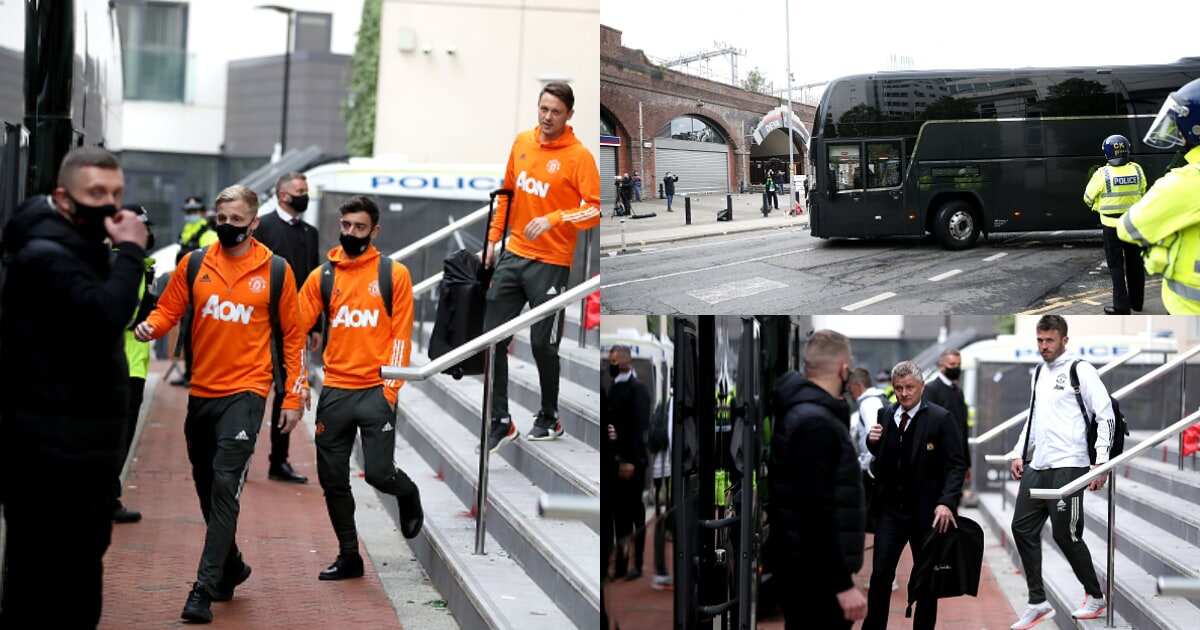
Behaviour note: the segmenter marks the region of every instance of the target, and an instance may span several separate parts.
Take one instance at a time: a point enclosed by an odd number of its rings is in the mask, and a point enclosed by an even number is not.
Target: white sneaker
[[[1085,620],[1098,619],[1103,613],[1106,607],[1104,598],[1097,598],[1087,595],[1081,608],[1075,610],[1072,614],[1073,619]]]
[[[1037,625],[1043,621],[1055,617],[1056,611],[1047,601],[1040,604],[1027,606],[1026,610],[1019,620],[1011,626],[1011,630],[1027,630]]]
[[[660,591],[673,587],[673,578],[668,575],[656,575],[654,578],[651,586],[653,590]]]

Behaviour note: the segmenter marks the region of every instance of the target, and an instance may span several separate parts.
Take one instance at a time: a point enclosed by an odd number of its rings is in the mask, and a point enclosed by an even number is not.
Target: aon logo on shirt
[[[331,324],[331,329],[340,326],[357,328],[362,327],[377,327],[379,316],[379,309],[369,310],[350,309],[346,306],[342,306]]]
[[[207,301],[202,309],[201,318],[210,317],[218,321],[231,322],[239,322],[245,325],[249,323],[254,307],[235,303],[228,301],[220,301],[218,296],[214,294]]]
[[[532,177],[528,176],[526,172],[522,171],[517,178],[516,187],[530,194],[544,198],[548,195],[550,184],[538,180]]]

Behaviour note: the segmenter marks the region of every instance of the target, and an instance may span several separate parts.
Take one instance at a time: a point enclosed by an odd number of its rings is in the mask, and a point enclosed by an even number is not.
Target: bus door
[[[856,237],[889,236],[904,233],[903,198],[902,144],[900,140],[831,143],[826,144],[827,191],[827,211],[822,213],[823,226],[829,233]]]
[[[910,213],[904,208],[904,154],[901,139],[864,141],[864,172],[865,186],[862,199],[863,210],[874,228],[873,234],[882,236],[917,235],[923,233],[914,211]]]

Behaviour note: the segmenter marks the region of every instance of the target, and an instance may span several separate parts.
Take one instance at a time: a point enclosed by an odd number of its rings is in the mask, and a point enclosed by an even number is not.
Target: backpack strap
[[[271,328],[271,348],[274,368],[273,374],[276,396],[282,396],[287,389],[286,378],[285,354],[279,304],[285,280],[284,274],[289,272],[288,264],[284,258],[273,254],[270,263],[270,292],[268,309]]]
[[[320,289],[320,293],[322,301],[323,322],[322,340],[324,344],[328,344],[328,338],[331,320],[330,308],[334,281],[335,266],[332,261],[327,261],[321,265]]]
[[[1022,447],[1022,460],[1028,460],[1028,446],[1030,435],[1032,431],[1032,419],[1034,415],[1034,410],[1036,399],[1036,387],[1043,364],[1039,363],[1036,367],[1033,382],[1030,405],[1027,420],[1025,441]]]
[[[1092,419],[1086,408],[1081,392],[1077,371],[1077,366],[1082,360],[1074,360],[1070,366],[1070,383],[1085,423],[1090,423]]]
[[[381,298],[388,316],[392,316],[393,301],[392,296],[393,289],[392,272],[393,261],[390,257],[381,255],[379,259],[378,268],[378,284]]]

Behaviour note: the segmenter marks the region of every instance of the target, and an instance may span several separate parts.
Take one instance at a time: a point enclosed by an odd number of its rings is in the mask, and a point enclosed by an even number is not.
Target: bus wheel
[[[943,205],[937,213],[934,228],[935,235],[945,248],[952,250],[959,250],[971,248],[978,239],[980,232],[977,220],[977,216],[971,206],[962,200],[953,200]]]

